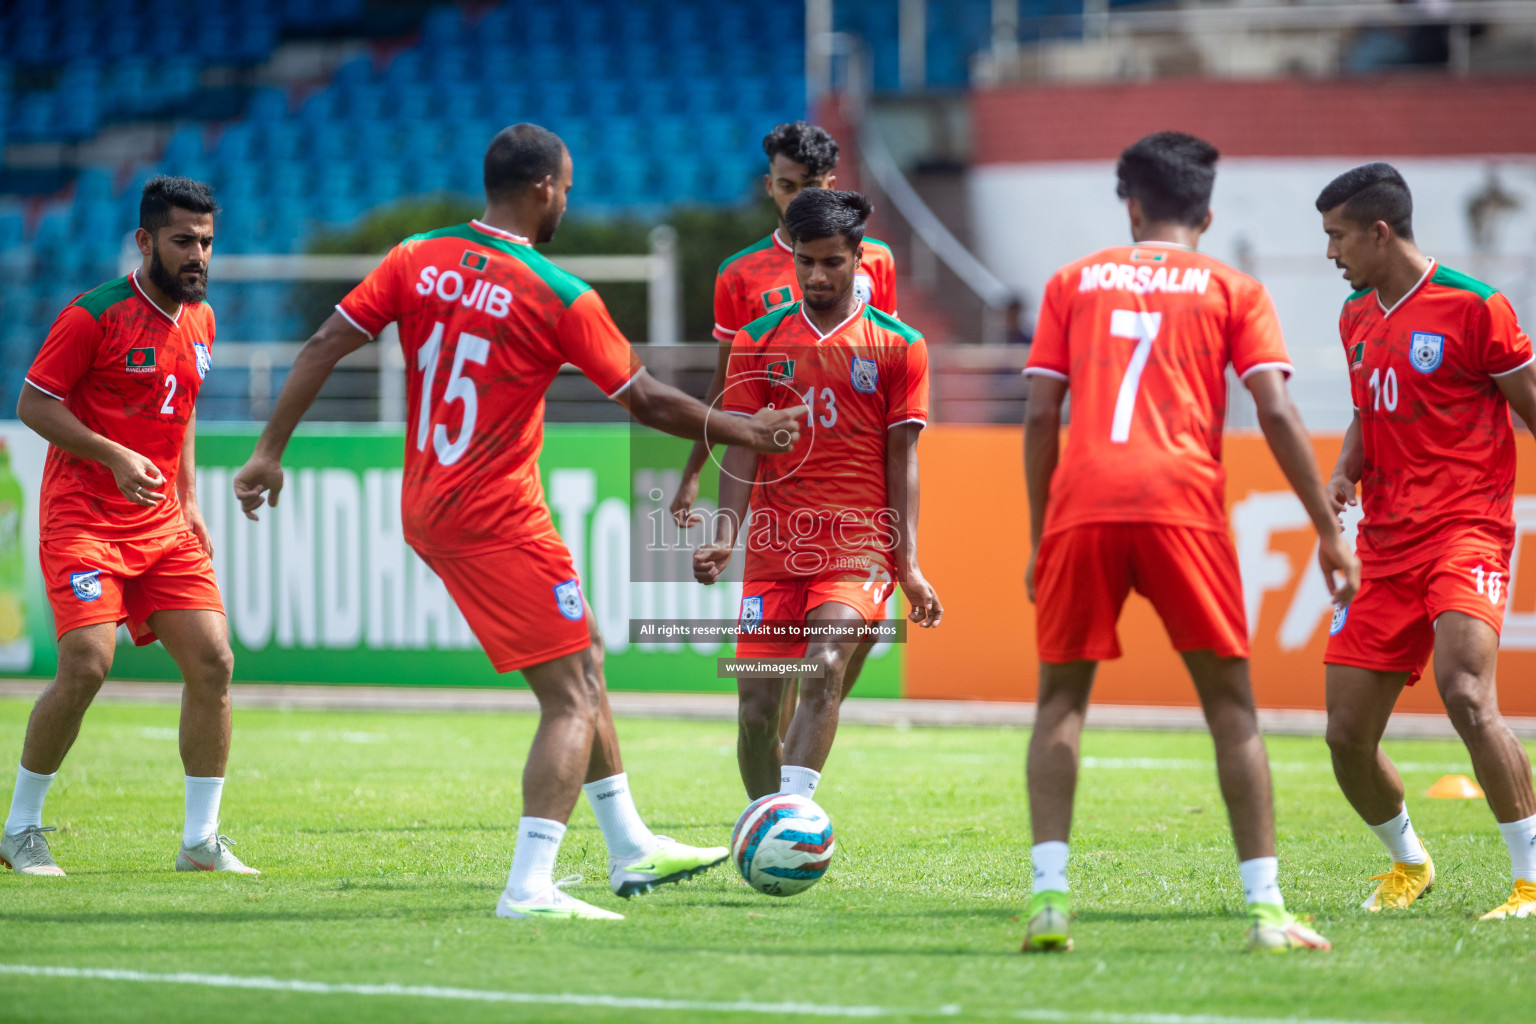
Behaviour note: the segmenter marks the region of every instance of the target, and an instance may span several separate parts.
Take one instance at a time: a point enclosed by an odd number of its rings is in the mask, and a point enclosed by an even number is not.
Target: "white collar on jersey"
[[[532,244],[527,237],[488,225],[477,219],[472,219],[470,223],[472,227],[485,233],[514,242],[518,244],[528,245]]]
[[[1437,266],[1437,261],[1433,257],[1421,278],[1389,309],[1382,302],[1378,289],[1376,295],[1378,306],[1385,318],[1403,306],[1424,284],[1433,274]]]
[[[822,333],[810,319],[806,313],[804,302],[801,302],[801,314],[807,324],[817,335],[819,340],[823,340],[836,334],[849,324],[855,321],[862,315],[864,308],[864,302],[860,300],[853,314],[826,333]]]
[[[1193,247],[1179,243],[1159,240],[1152,240],[1154,241],[1133,242],[1131,247],[1142,248],[1157,247],[1174,249],[1186,251],[1196,251]]]
[[[163,316],[173,325],[179,326],[179,318],[186,305],[180,304],[174,317],[153,300],[141,286],[138,279],[138,270],[136,269],[130,274],[130,283],[139,296],[143,298],[148,304]]]
[[[779,233],[779,229],[776,227],[772,234],[773,241],[777,246],[787,252],[793,254],[793,248],[782,239]]]

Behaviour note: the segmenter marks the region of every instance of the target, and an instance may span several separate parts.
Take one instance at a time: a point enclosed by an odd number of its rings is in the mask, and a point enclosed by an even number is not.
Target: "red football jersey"
[[[791,246],[780,237],[777,228],[770,236],[726,259],[717,272],[714,305],[715,326],[713,334],[718,341],[730,344],[737,332],[748,324],[801,298]],[[897,297],[894,261],[889,245],[867,236],[863,241],[861,268],[856,274],[855,291],[861,300],[892,316],[897,316]]]
[[[407,368],[407,431],[401,520],[407,541],[421,553],[460,556],[517,546],[554,530],[538,474],[546,391],[564,362],[576,365],[610,398],[625,390],[641,366],[595,291],[536,252],[525,238],[474,221],[407,238],[336,308],[358,328],[371,336],[396,321]]]
[[[733,339],[722,409],[747,416],[765,407],[810,406],[801,438],[789,453],[760,456],[750,504],[754,517],[747,536],[747,580],[866,577],[893,580],[894,517],[889,513],[885,467],[888,429],[904,422],[926,423],[928,410],[928,360],[924,338],[907,325],[865,303],[844,323],[823,336],[796,302],[748,325]]]
[[[1046,286],[1026,373],[1066,380],[1071,391],[1070,430],[1061,462],[1052,480],[1045,532],[1091,522],[1149,522],[1228,531],[1224,508],[1225,472],[1220,460],[1227,393],[1226,368],[1230,362],[1241,378],[1264,369],[1292,370],[1268,291],[1256,280],[1208,256],[1175,244],[1152,243],[1106,249],[1061,268]]]
[[[1339,329],[1350,367],[1351,396],[1359,416],[1365,457],[1361,485],[1363,516],[1356,545],[1366,576],[1385,576],[1426,561],[1457,545],[1489,543],[1509,553],[1514,542],[1513,499],[1516,453],[1508,403],[1493,378],[1519,370],[1533,360],[1532,346],[1507,299],[1488,285],[1432,262],[1420,282],[1388,311],[1374,291],[1356,292],[1344,303]]]
[[[116,541],[156,537],[186,529],[175,487],[185,437],[201,384],[210,367],[215,328],[214,314],[207,303],[184,305],[174,318],[152,302],[138,285],[137,271],[79,296],[60,313],[26,376],[29,385],[61,401],[85,426],[151,460],[165,478],[164,501],[151,508],[138,505],[121,496],[112,473],[101,463],[49,447],[41,488],[40,534],[43,538],[85,536]]]

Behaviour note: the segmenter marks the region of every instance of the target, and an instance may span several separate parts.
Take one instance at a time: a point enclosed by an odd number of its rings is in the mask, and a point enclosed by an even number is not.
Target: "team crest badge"
[[[773,361],[767,365],[766,372],[770,381],[775,383],[787,381],[794,377],[795,369],[795,359]]]
[[[100,570],[91,570],[83,572],[71,573],[70,580],[72,588],[78,599],[84,602],[96,601],[101,595],[102,591],[99,576]]]
[[[743,597],[742,607],[739,625],[742,632],[754,632],[760,625],[763,617],[761,596]]]
[[[856,298],[864,302],[872,301],[873,290],[872,281],[868,274],[860,273],[855,275],[854,292]]]
[[[570,621],[580,621],[583,616],[583,601],[578,578],[573,578],[562,583],[555,585],[553,589],[560,613]]]
[[[855,391],[865,394],[872,394],[877,390],[878,382],[878,369],[875,360],[854,356],[850,368],[850,380]]]
[[[1421,373],[1430,373],[1440,366],[1443,358],[1444,335],[1422,332],[1413,332],[1410,345],[1410,360],[1414,368]]]
[[[1348,606],[1336,606],[1333,612],[1330,624],[1329,631],[1330,636],[1338,634],[1344,627],[1346,623],[1348,615]]]
[[[196,369],[200,380],[204,380],[211,367],[211,354],[207,345],[201,342],[194,342],[194,351],[196,362]]]
[[[793,294],[789,285],[767,290],[761,293],[761,298],[766,312],[771,312],[793,302]]]
[[[460,266],[472,271],[483,271],[488,263],[488,255],[472,250],[464,250]]]

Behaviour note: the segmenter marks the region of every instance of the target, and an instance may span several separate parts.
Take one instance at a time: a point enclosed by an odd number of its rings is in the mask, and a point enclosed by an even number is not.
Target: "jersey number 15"
[[[464,455],[472,440],[478,409],[478,396],[474,382],[463,374],[467,364],[483,365],[489,356],[490,344],[487,339],[464,332],[459,333],[455,348],[451,372],[443,397],[444,402],[462,401],[464,407],[462,424],[456,437],[450,441],[447,427],[440,423],[432,430],[432,395],[445,333],[445,323],[437,322],[427,340],[418,351],[416,366],[423,376],[415,446],[424,452],[430,435],[438,461],[445,466],[453,465]]]

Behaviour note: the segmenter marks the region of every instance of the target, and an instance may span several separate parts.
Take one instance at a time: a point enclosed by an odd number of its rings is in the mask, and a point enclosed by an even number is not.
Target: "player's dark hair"
[[[785,225],[790,236],[795,242],[809,241],[836,236],[843,237],[854,250],[862,243],[867,222],[874,208],[870,200],[861,194],[853,191],[807,188],[801,190],[785,211]]]
[[[1117,164],[1117,196],[1122,199],[1136,198],[1150,221],[1200,226],[1208,214],[1219,151],[1208,142],[1181,132],[1165,131],[1146,136],[1123,151]]]
[[[1394,167],[1384,162],[1375,162],[1354,168],[1338,176],[1321,191],[1315,205],[1319,212],[1326,212],[1343,205],[1343,217],[1360,224],[1368,225],[1385,221],[1399,237],[1412,241],[1412,195],[1404,179]]]
[[[546,177],[558,175],[566,148],[560,137],[547,129],[531,123],[518,123],[502,130],[491,140],[484,158],[483,174],[484,186],[487,196],[494,200],[511,198],[524,189],[541,181]]]
[[[781,155],[790,160],[804,165],[812,176],[819,177],[833,170],[838,165],[839,145],[825,129],[802,120],[778,125],[763,139],[762,147],[770,163],[776,155]]]
[[[182,209],[201,214],[216,214],[220,210],[210,185],[185,177],[161,175],[152,178],[144,185],[141,196],[138,226],[152,233],[172,223],[172,209]]]

